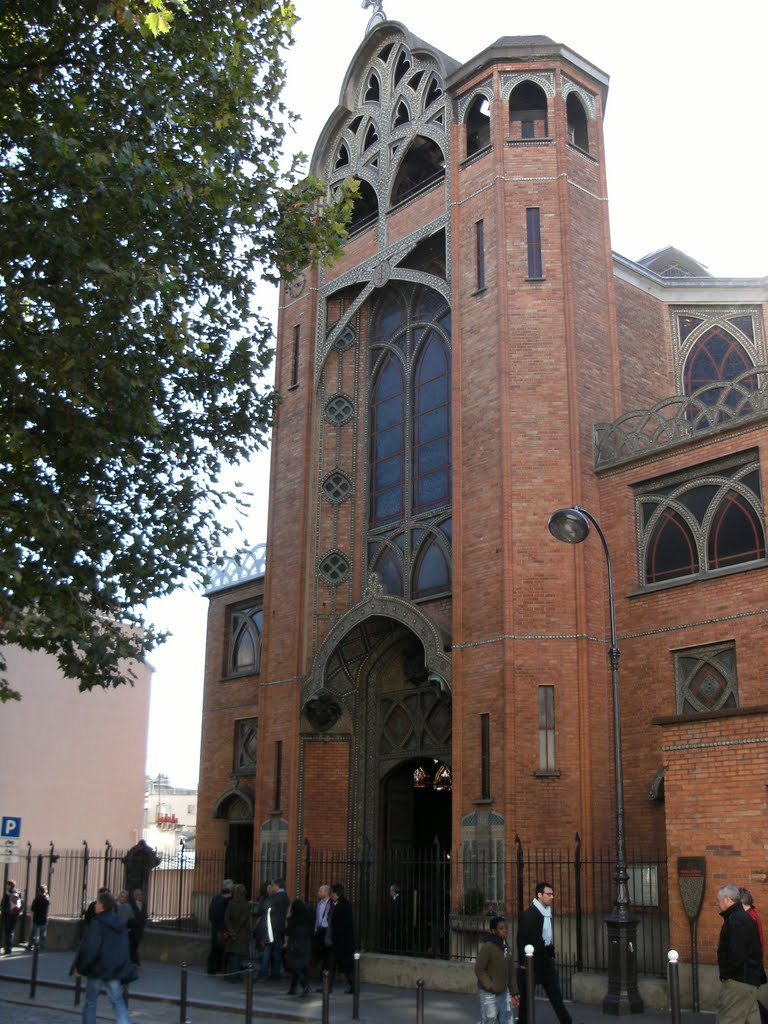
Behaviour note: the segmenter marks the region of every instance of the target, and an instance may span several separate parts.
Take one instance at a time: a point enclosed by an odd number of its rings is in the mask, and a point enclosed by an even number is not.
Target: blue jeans
[[[271,978],[280,978],[284,976],[283,959],[283,934],[275,931],[275,939],[271,946]]]
[[[510,995],[508,989],[497,995],[479,988],[478,995],[480,1004],[481,1024],[513,1024],[514,1019]]]
[[[82,1015],[82,1024],[96,1024],[96,1010],[98,998],[102,985],[106,988],[107,993],[116,1017],[117,1024],[131,1024],[131,1020],[124,1002],[122,992],[122,982],[116,979],[104,980],[89,976],[86,979],[86,992]]]
[[[268,980],[270,976],[271,966],[272,947],[273,943],[265,943],[259,954],[259,975],[260,980]]]
[[[33,923],[27,946],[28,951],[37,943],[39,945],[41,951],[45,948],[45,944],[47,932],[47,924],[38,925]]]

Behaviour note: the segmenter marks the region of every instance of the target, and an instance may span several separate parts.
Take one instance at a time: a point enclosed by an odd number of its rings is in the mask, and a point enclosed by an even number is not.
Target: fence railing
[[[357,945],[369,951],[461,960],[473,960],[492,914],[503,914],[510,922],[510,936],[514,935],[514,922],[534,896],[537,881],[547,881],[555,888],[555,942],[564,993],[568,996],[573,972],[607,970],[608,954],[604,918],[612,910],[615,893],[615,860],[609,849],[585,850],[577,834],[573,848],[525,848],[517,836],[511,856],[488,856],[477,848],[402,850],[376,854],[370,845],[355,853],[343,850],[318,850],[306,843],[295,883],[296,893],[312,906],[320,884],[343,883],[354,907]],[[176,852],[158,854],[141,879],[151,927],[196,932],[208,930],[208,907],[225,876],[244,883],[252,897],[251,886],[276,875],[285,876],[285,864],[251,862],[236,863],[228,847],[218,850],[187,850],[182,843]],[[50,916],[79,919],[102,885],[114,892],[127,887],[135,866],[129,863],[128,851],[116,850],[109,844],[94,850],[84,843],[81,849],[34,851],[29,846],[22,862],[8,866],[30,905],[37,885],[47,883],[51,899]],[[664,976],[668,943],[667,864],[664,852],[629,851],[627,859],[632,913],[638,918],[637,963],[640,974]]]

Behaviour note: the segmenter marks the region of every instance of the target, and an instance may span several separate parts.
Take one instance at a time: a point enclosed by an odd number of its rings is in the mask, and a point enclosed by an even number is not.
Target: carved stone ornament
[[[341,707],[329,691],[321,691],[306,702],[303,709],[308,720],[314,729],[320,732],[326,732],[334,726],[340,718],[342,711]]]
[[[306,278],[304,274],[299,274],[285,285],[286,295],[291,299],[296,298],[302,293],[306,285]]]

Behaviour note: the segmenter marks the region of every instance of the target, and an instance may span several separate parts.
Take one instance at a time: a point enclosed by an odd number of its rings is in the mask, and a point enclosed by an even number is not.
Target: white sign
[[[0,839],[11,838],[19,839],[21,836],[21,817],[3,816],[0,822]]]
[[[21,843],[21,839],[14,839],[4,838],[0,840],[0,852],[10,853],[11,852],[18,853]]]
[[[0,854],[0,864],[5,864],[16,863],[20,859],[19,855],[20,851],[18,849],[14,852],[7,852],[1,849]]]

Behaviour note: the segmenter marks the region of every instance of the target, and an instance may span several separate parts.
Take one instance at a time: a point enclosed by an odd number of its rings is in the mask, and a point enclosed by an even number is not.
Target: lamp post
[[[549,516],[548,527],[554,538],[566,543],[575,544],[583,542],[590,533],[590,524],[594,527],[602,544],[607,566],[610,636],[609,659],[611,672],[614,752],[615,831],[616,835],[615,901],[612,913],[605,918],[608,940],[608,988],[602,1004],[603,1013],[617,1015],[643,1012],[643,1003],[638,990],[636,949],[637,920],[630,912],[625,844],[622,752],[620,707],[619,668],[620,654],[617,639],[612,564],[608,546],[600,525],[590,512],[578,506],[557,509]]]

